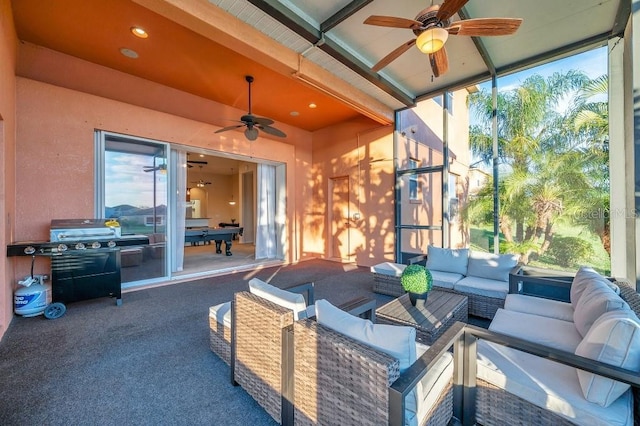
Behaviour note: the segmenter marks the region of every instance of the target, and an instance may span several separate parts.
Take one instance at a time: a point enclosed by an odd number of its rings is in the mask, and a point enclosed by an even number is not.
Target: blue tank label
[[[19,295],[14,295],[14,303],[16,308],[29,307],[35,308],[46,305],[45,293],[35,293],[37,294]]]

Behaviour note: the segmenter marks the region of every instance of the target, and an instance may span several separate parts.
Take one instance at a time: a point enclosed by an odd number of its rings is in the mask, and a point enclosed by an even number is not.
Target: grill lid
[[[105,240],[121,238],[121,229],[117,221],[110,219],[55,219],[51,221],[50,234],[50,242],[79,241],[88,239],[97,240]]]

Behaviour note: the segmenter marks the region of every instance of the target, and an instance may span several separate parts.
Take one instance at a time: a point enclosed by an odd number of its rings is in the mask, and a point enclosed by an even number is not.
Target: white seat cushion
[[[429,371],[421,380],[416,387],[416,397],[418,402],[417,413],[411,410],[409,404],[409,395],[405,398],[407,410],[405,425],[417,425],[422,424],[425,417],[434,406],[453,377],[453,356],[447,352],[438,359],[434,365]],[[421,357],[429,347],[420,343],[416,342],[417,352],[417,358]]]
[[[587,284],[583,292],[574,309],[574,323],[581,335],[585,336],[592,325],[603,313],[621,309],[629,309],[629,305],[606,284],[601,281],[594,281]]]
[[[581,342],[583,338],[578,332],[572,322],[536,315],[503,309],[498,309],[489,327],[489,330],[519,338],[536,343],[573,353]]]
[[[517,265],[518,259],[518,255],[512,254],[503,254],[501,255],[490,253],[474,251],[470,251],[468,265],[467,276],[471,276],[495,280],[508,282],[510,271]]]
[[[430,245],[428,246],[426,268],[432,271],[432,270],[452,273],[463,275],[467,275],[467,270],[469,251],[468,249],[453,249],[441,248]]]
[[[449,272],[445,272],[434,270],[429,269],[430,273],[431,273],[433,286],[438,287],[449,289],[453,289],[455,283],[456,283],[465,277],[461,274]]]
[[[284,307],[293,310],[295,320],[306,317],[306,303],[303,295],[301,294],[290,292],[276,287],[256,278],[254,278],[249,281],[249,288],[251,293]]]
[[[633,426],[633,399],[630,389],[607,408],[587,401],[584,397],[574,368],[513,349],[497,345],[484,341],[478,341],[478,350],[477,376],[488,382],[544,409],[549,410],[579,425],[598,426]]]
[[[476,295],[502,299],[505,299],[509,290],[509,286],[508,282],[484,278],[480,278],[475,276],[468,276],[454,284],[454,290],[461,293],[470,294],[476,294]]]
[[[574,311],[571,303],[564,302],[531,296],[516,294],[508,294],[505,300],[504,309],[514,311],[526,313],[559,319],[565,321],[573,322],[573,317]]]
[[[211,318],[215,318],[218,323],[222,324],[226,327],[231,328],[231,301],[227,302],[216,305],[209,308],[209,315]]]
[[[596,320],[582,341],[575,350],[575,354],[640,373],[640,321],[631,310],[619,310],[606,313]],[[587,372],[580,370],[576,370],[585,399],[601,406],[608,407],[621,395],[629,389],[629,385]]]
[[[397,277],[401,277],[402,273],[406,267],[406,265],[389,262],[385,262],[378,264],[371,267],[371,272],[374,273],[392,276]]]

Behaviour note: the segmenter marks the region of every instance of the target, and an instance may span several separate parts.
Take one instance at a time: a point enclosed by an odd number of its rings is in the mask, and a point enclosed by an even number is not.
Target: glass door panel
[[[106,135],[104,148],[104,216],[108,218],[117,218],[121,226],[122,234],[141,234],[149,237],[150,245],[140,247],[123,247],[121,251],[122,259],[122,283],[153,279],[167,276],[166,258],[167,254],[167,206],[168,184],[167,151],[165,145],[151,142]]]

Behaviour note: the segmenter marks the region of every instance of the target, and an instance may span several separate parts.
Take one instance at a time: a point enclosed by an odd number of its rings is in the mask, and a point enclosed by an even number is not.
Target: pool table
[[[243,231],[243,227],[225,228],[210,228],[193,228],[185,230],[185,243],[197,244],[201,242],[206,243],[215,242],[217,255],[222,253],[221,246],[222,242],[225,241],[225,253],[227,256],[231,256],[232,241],[235,235],[239,235],[242,236]]]

